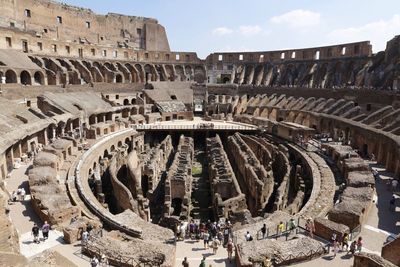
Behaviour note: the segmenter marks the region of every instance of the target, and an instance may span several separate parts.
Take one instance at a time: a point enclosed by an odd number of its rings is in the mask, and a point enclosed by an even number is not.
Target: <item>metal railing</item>
[[[258,128],[253,126],[241,125],[237,124],[233,125],[229,124],[225,125],[218,124],[214,124],[210,123],[212,124],[194,124],[178,125],[180,124],[174,125],[164,125],[150,124],[132,125],[133,129],[138,130],[231,130],[250,131],[254,131],[258,130]]]

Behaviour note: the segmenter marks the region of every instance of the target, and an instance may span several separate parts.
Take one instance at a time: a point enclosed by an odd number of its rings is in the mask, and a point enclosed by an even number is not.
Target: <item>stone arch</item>
[[[75,71],[70,71],[68,72],[69,84],[81,84],[80,77],[79,79],[79,74]]]
[[[206,74],[204,68],[205,67],[200,66],[196,66],[194,70],[194,80],[198,83],[204,83],[204,82],[206,79]]]
[[[35,84],[42,85],[44,85],[44,74],[40,71],[36,71],[34,74],[34,80]]]
[[[31,85],[32,83],[31,75],[28,71],[24,70],[20,73],[20,78],[21,84],[26,85]]]
[[[149,81],[157,81],[157,77],[155,68],[149,64],[146,64],[144,67],[145,75],[146,79],[144,80]]]
[[[104,149],[103,158],[109,158],[110,155],[107,149],[105,151]]]
[[[130,105],[129,99],[124,99],[123,104],[124,106],[129,105]]]
[[[110,148],[110,152],[114,152],[115,150],[115,145],[112,145]]]
[[[120,74],[116,74],[116,77],[115,82],[118,83],[123,83],[123,76]]]
[[[117,145],[119,148],[122,147],[123,144],[122,141],[118,141]]]
[[[175,79],[175,75],[174,70],[172,65],[165,65],[165,69],[167,77],[168,80],[170,81],[174,81]]]
[[[17,76],[16,72],[10,69],[11,70],[7,70],[5,74],[6,79],[6,83],[17,83]]]
[[[183,81],[187,80],[186,79],[186,78],[183,67],[180,65],[175,65],[175,69],[176,75],[178,80]]]

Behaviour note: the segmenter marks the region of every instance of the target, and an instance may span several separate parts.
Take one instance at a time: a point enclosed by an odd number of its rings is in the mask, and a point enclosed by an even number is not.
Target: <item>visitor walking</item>
[[[361,252],[363,244],[362,237],[359,237],[357,241],[357,251],[360,252]]]
[[[349,237],[347,233],[344,233],[342,240],[342,251],[344,251],[344,247],[346,247],[346,251],[347,251],[349,247],[348,243],[349,239]]]
[[[253,239],[253,238],[250,233],[248,230],[245,236],[246,241],[252,241]]]
[[[40,243],[39,238],[39,228],[35,222],[32,228],[32,232],[31,232],[34,238],[34,243]]]
[[[89,234],[85,229],[82,233],[81,240],[81,245],[84,246],[86,245],[88,241]]]
[[[204,247],[206,249],[208,248],[209,240],[210,235],[208,231],[206,230],[203,235]]]
[[[50,226],[46,220],[43,225],[41,231],[42,229],[42,233],[44,241],[48,239],[49,232],[50,230]]]
[[[260,230],[262,234],[262,238],[264,239],[266,234],[266,229],[267,231],[266,226],[266,224],[264,223],[262,228]]]
[[[91,260],[90,265],[91,263],[91,267],[98,267],[99,265],[99,261],[95,255]]]
[[[357,241],[354,240],[351,244],[350,247],[350,251],[348,251],[352,254],[354,254],[357,246]]]
[[[336,257],[336,256],[339,250],[339,243],[337,239],[333,241],[333,250],[334,256],[332,257]]]
[[[227,245],[228,258],[231,263],[232,258],[233,250],[233,248],[234,246],[232,241],[233,240],[229,239],[227,244],[226,247]]]
[[[289,229],[289,234],[291,234],[292,230],[294,230],[296,227],[296,223],[294,219],[295,218],[291,218],[289,221],[288,227]]]
[[[182,266],[185,267],[189,267],[189,263],[186,256],[185,258],[184,256],[184,260],[182,262]]]
[[[285,226],[283,222],[281,221],[278,226],[278,230],[277,228],[278,232],[278,235],[280,235],[284,232],[285,228]]]
[[[271,259],[267,256],[266,257],[263,262],[263,267],[271,267],[272,265]]]
[[[217,254],[217,250],[218,250],[220,244],[221,244],[219,240],[217,240],[219,239],[215,237],[213,240],[212,245],[213,253],[214,255]]]
[[[202,259],[200,264],[199,267],[206,267],[205,261],[206,259],[203,255],[203,259]]]
[[[397,179],[393,179],[391,183],[392,185],[392,191],[395,192],[397,191],[398,181]]]

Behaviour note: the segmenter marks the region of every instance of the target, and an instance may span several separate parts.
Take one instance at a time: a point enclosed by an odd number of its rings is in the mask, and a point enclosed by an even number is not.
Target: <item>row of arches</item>
[[[18,72],[17,71],[12,69],[7,69],[9,70],[1,71],[0,69],[0,79],[1,83],[9,84],[13,84],[18,83],[25,85],[45,85],[45,76],[43,72],[42,71],[38,71],[32,72],[26,70],[22,70]]]
[[[204,83],[206,76],[206,72],[203,65],[183,65],[143,63],[105,62],[57,58],[39,57],[30,56],[30,59],[36,64],[43,69],[46,74],[49,85],[72,84],[107,83],[141,83],[159,81],[194,81],[200,83]],[[37,77],[39,80],[43,80],[42,77]]]

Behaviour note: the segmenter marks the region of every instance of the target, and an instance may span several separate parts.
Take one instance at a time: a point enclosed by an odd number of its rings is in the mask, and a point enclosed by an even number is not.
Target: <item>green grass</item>
[[[193,166],[192,169],[192,175],[200,175],[202,172],[202,167],[200,166]]]

